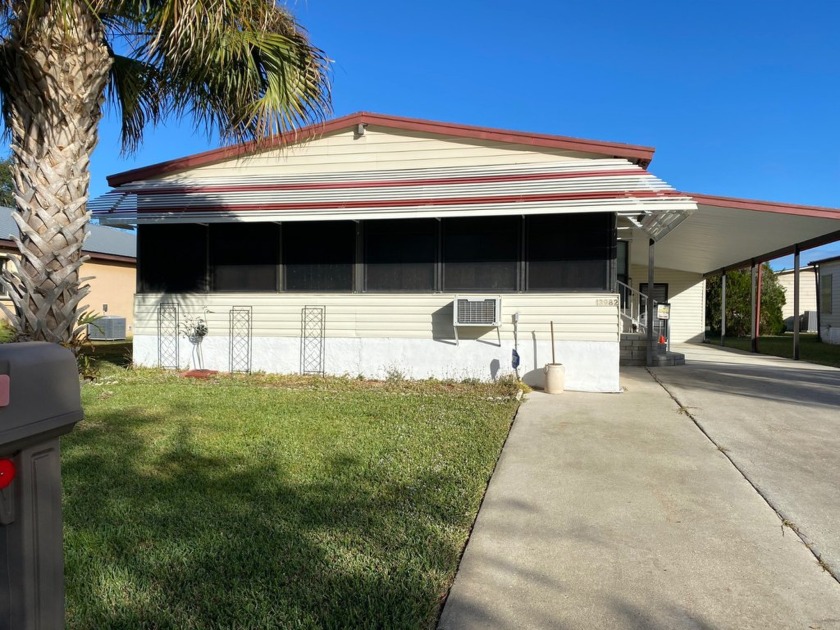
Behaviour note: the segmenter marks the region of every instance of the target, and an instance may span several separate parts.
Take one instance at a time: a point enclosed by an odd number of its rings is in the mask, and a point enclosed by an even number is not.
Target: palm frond
[[[307,36],[287,11],[270,0],[159,0],[148,5],[144,21],[151,34],[137,48],[138,57],[146,59],[166,77],[166,94],[169,106],[176,113],[191,112],[200,126],[211,132],[216,130],[231,140],[253,140],[290,131],[299,126],[323,119],[330,112],[329,61],[324,52],[312,45]]]
[[[160,121],[163,104],[160,97],[161,82],[158,70],[153,66],[142,61],[121,55],[113,54],[113,63],[111,67],[106,93],[108,101],[117,111],[121,118],[121,136],[124,153],[133,152],[142,139],[144,130],[147,124],[155,124]]]

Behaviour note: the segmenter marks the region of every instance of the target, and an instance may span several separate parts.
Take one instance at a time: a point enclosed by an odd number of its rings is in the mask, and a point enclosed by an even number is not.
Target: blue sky
[[[840,4],[829,0],[796,3],[773,0],[686,1],[528,0],[509,2],[461,0],[414,2],[310,0],[290,5],[315,42],[334,59],[334,111],[337,116],[361,110],[428,119],[648,145],[658,149],[650,170],[680,190],[840,208]],[[174,121],[148,134],[142,149],[130,157],[120,156],[116,122],[106,118],[92,165],[91,195],[106,193],[108,174],[217,147],[218,141],[193,131],[190,121]],[[839,243],[803,253],[803,262],[840,253]]]

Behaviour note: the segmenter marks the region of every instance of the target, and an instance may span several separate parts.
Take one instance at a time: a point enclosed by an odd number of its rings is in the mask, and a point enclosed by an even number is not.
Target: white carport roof
[[[796,245],[802,250],[840,240],[840,210],[836,209],[721,197],[692,193],[685,193],[697,202],[698,209],[655,245],[655,266],[705,274],[712,274],[770,260],[793,253]],[[637,245],[632,248],[631,260],[634,264],[647,265],[647,238],[640,232],[634,230],[634,240]]]

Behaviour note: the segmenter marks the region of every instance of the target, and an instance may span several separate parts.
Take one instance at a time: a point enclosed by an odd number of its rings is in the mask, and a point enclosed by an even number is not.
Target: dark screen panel
[[[437,255],[437,238],[438,224],[436,220],[418,219],[420,220],[386,220],[365,222],[366,291],[403,291],[430,292],[435,290],[435,263]]]
[[[207,290],[207,227],[195,224],[173,224],[169,225],[138,225],[138,292],[203,292]]]
[[[285,276],[285,290],[306,292],[315,291],[337,292],[353,290],[353,268],[355,256],[355,224],[351,221],[325,221],[323,222],[302,222],[284,223],[283,228],[283,252]]]
[[[517,263],[519,258],[521,218],[516,217],[445,218],[442,222],[443,235],[444,291],[515,291],[517,287]]]
[[[280,227],[273,223],[227,223],[210,225],[210,274],[212,290],[220,292],[250,291],[257,292],[276,291],[278,287],[278,272],[280,261]]]
[[[615,258],[614,214],[610,213],[531,216],[526,218],[528,281],[528,291],[553,290],[607,290],[610,259]]]

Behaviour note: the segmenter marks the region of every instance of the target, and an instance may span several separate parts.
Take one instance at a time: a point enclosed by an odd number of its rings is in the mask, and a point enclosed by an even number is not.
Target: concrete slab
[[[623,375],[625,394],[566,393],[555,396],[533,392],[521,407],[487,493],[440,622],[440,628],[840,628],[840,584],[820,568],[804,544],[789,531],[784,533],[776,514],[643,368],[628,368]]]
[[[653,372],[760,491],[783,516],[799,529],[835,576],[840,577],[840,369],[724,349],[718,346],[686,344],[677,349],[686,354],[687,366],[679,369],[657,369]]]

